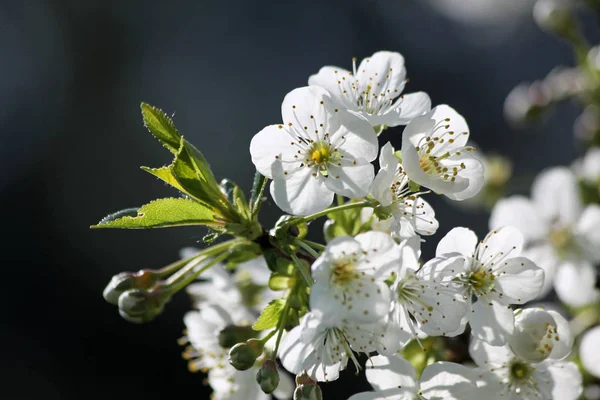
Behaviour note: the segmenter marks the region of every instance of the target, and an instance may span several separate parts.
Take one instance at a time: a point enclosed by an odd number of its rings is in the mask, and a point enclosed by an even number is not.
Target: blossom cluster
[[[213,231],[203,239],[212,246],[202,250],[185,250],[181,260],[160,270],[116,275],[103,294],[131,322],[144,322],[158,316],[171,296],[186,286],[195,308],[185,316],[184,356],[191,371],[205,372],[215,400],[256,399],[321,399],[320,383],[337,380],[345,369],[363,370],[374,391],[351,395],[350,400],[419,399],[577,399],[583,392],[583,377],[571,354],[576,336],[581,333],[563,310],[529,303],[546,297],[553,287],[560,301],[570,307],[587,307],[599,301],[595,267],[600,260],[600,207],[581,198],[580,184],[591,186],[600,200],[600,152],[593,150],[571,168],[555,167],[542,172],[533,182],[531,198],[519,195],[500,199],[494,188],[489,233],[480,237],[468,227],[453,227],[438,241],[434,257],[423,257],[420,245],[440,228],[434,209],[424,198],[439,195],[454,203],[472,203],[492,186],[500,187],[509,177],[502,162],[495,164],[469,144],[470,130],[464,118],[449,105],[434,105],[425,92],[403,94],[407,82],[404,58],[400,53],[380,51],[352,66],[352,71],[330,65],[308,78],[308,86],[294,89],[283,98],[280,121],[261,130],[251,139],[250,154],[257,173],[250,201],[232,181],[217,183],[202,153],[183,139],[170,119],[159,110],[143,104],[144,122],[156,138],[176,156],[171,166],[145,170],[179,190],[185,197],[153,201],[133,213],[129,209],[106,217],[97,227],[128,228],[203,225]],[[264,229],[257,219],[269,179],[271,200],[285,213],[271,230]],[[589,349],[581,359],[590,373],[598,375],[599,352],[590,350],[600,334],[596,328],[585,335],[580,347]],[[324,216],[325,245],[306,239],[310,223]],[[380,140],[388,128],[401,127],[400,149]],[[451,350],[452,343],[464,343],[464,353],[460,357]],[[235,238],[214,244],[223,235]],[[296,375],[295,386],[287,372]]]

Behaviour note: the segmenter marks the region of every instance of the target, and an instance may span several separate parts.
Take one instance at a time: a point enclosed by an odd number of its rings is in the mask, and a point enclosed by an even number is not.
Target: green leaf
[[[411,180],[408,185],[410,190],[413,192],[418,192],[420,189],[420,185],[415,182]]]
[[[179,198],[166,198],[153,201],[141,207],[134,214],[133,209],[124,210],[106,217],[97,225],[92,226],[92,228],[111,228],[134,229],[156,228],[176,226],[197,225],[214,226],[223,225],[216,220],[213,211],[205,206],[189,199]]]
[[[268,304],[252,327],[256,331],[260,331],[276,327],[279,321],[282,312],[285,305],[285,299],[275,299]]]
[[[155,138],[159,140],[162,144],[174,154],[178,152],[181,136],[177,130],[171,118],[170,118],[160,109],[145,103],[141,103],[141,109],[144,123],[146,127]]]

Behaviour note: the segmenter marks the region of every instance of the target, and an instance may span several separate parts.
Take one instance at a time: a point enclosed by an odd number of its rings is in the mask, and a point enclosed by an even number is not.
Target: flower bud
[[[576,26],[576,22],[573,11],[573,2],[569,0],[538,0],[533,9],[533,13],[534,19],[540,28],[563,37],[571,35]]]
[[[276,363],[272,360],[266,360],[263,364],[261,368],[258,372],[256,376],[256,381],[260,386],[262,391],[267,394],[271,393],[278,387],[280,378],[278,372]]]
[[[160,277],[157,272],[150,270],[141,270],[136,273],[124,272],[114,275],[109,283],[106,287],[103,293],[103,296],[107,302],[114,305],[118,305],[118,299],[125,291],[136,288],[141,289],[148,289],[153,286],[159,281]]]
[[[537,308],[530,308],[521,310],[515,314],[515,326],[513,334],[509,340],[509,343],[515,354],[528,361],[533,362],[541,362],[547,358],[556,359],[560,359],[566,357],[569,353],[572,342],[572,336],[568,327],[568,324],[561,315],[553,311],[547,311]]]
[[[296,379],[297,388],[294,390],[293,400],[322,400],[323,398],[321,390],[316,381],[315,381],[306,374],[306,372],[304,372],[297,376]]]
[[[246,370],[252,367],[256,361],[256,359],[262,354],[263,344],[259,340],[251,339],[243,343],[239,343],[232,347],[229,352],[229,363],[236,369],[242,371]]]
[[[539,119],[548,111],[551,105],[547,90],[543,83],[539,82],[535,82],[530,85],[525,83],[520,84],[511,90],[506,99],[504,105],[504,114],[509,121],[519,125],[529,123]]]
[[[159,290],[150,292],[144,289],[130,289],[121,294],[118,300],[118,304],[120,315],[125,319],[131,322],[138,323],[148,322],[153,319],[161,313],[168,298],[165,293]]]
[[[258,333],[249,326],[245,326],[229,325],[224,328],[219,332],[218,337],[219,345],[224,348],[230,348],[238,343],[243,342],[251,338],[254,338]]]

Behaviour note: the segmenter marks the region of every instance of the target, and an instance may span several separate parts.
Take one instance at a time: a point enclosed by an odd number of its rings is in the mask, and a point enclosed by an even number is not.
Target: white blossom
[[[582,365],[589,373],[598,378],[600,378],[600,326],[597,326],[585,332],[582,337],[579,350],[579,355]]]
[[[328,91],[316,86],[309,86],[296,89],[287,94],[282,104],[282,124],[268,126],[254,136],[250,145],[250,151],[254,165],[259,172],[273,181],[270,187],[271,194],[276,204],[283,210],[294,215],[306,215],[320,211],[330,205],[335,193],[351,198],[360,198],[367,194],[374,176],[373,166],[369,163],[377,157],[378,148],[377,137],[367,121],[360,117],[349,115],[345,110],[335,107]]]
[[[512,304],[522,304],[535,298],[541,289],[545,272],[528,259],[519,256],[523,245],[523,237],[519,231],[511,227],[503,227],[490,232],[479,245],[475,233],[465,228],[453,228],[439,243],[436,250],[436,258],[423,267],[423,274],[432,278],[459,287],[469,304],[468,319],[474,336],[493,345],[503,345],[513,332],[514,324],[513,312],[508,306]]]
[[[469,129],[464,118],[448,105],[439,105],[424,115],[413,119],[405,128],[402,139],[402,164],[405,172],[409,179],[438,193],[443,194],[453,200],[462,200],[475,196],[480,190],[484,183],[483,164],[471,154],[474,148],[466,146],[469,136]]]
[[[285,369],[296,374],[305,371],[314,379],[318,381],[332,381],[337,379],[341,370],[345,369],[349,358],[353,361],[356,368],[360,368],[359,364],[354,352],[368,353],[374,351],[384,354],[394,354],[399,348],[394,346],[400,341],[397,337],[401,332],[387,329],[382,324],[369,324],[352,322],[346,319],[343,314],[324,314],[319,309],[308,313],[301,319],[300,324],[291,330],[282,340],[278,354]],[[388,347],[388,342],[394,347]]]
[[[367,380],[376,391],[359,393],[351,396],[349,400],[395,400],[414,399],[433,400],[437,399],[458,400],[481,399],[478,396],[476,382],[477,378],[475,374],[462,365],[448,362],[437,362],[426,367],[423,372],[420,379],[417,379],[415,368],[406,360],[398,356],[388,357],[378,355],[367,360],[366,373]]]
[[[573,337],[567,321],[558,312],[551,310],[547,311],[540,308],[528,308],[515,311],[515,326],[514,331],[508,341],[514,353],[525,360],[532,362],[540,362],[548,358],[556,360],[564,359],[570,353],[573,343]]]
[[[599,291],[594,287],[597,274],[594,264],[600,261],[600,205],[590,205],[584,208],[581,201],[576,180],[572,172],[567,167],[555,167],[541,172],[532,184],[532,199],[521,196],[513,196],[498,202],[492,211],[489,224],[492,229],[504,225],[512,225],[519,229],[524,235],[527,247],[524,254],[545,270],[546,278],[544,287],[540,295],[544,296],[550,291],[553,285],[561,301],[572,306],[580,306],[594,302],[598,297]]]
[[[338,237],[330,242],[323,253],[312,265],[312,271],[315,282],[311,289],[310,298],[310,306],[312,310],[318,309],[327,315],[338,315],[346,312],[348,319],[365,322],[375,322],[381,320],[387,315],[390,305],[390,290],[384,281],[389,277],[392,270],[400,260],[400,253],[394,240],[386,233],[371,231],[366,233],[358,235],[354,238],[348,236]]]
[[[461,323],[467,312],[467,305],[462,295],[455,289],[430,276],[426,276],[430,263],[425,264],[423,268],[419,269],[418,236],[402,242],[400,246],[402,257],[396,272],[396,279],[393,285],[392,306],[389,323],[399,327],[404,331],[410,332],[413,338],[418,338],[418,329],[429,335],[436,336],[454,336],[462,332]]]
[[[353,62],[353,71],[351,72],[339,67],[325,66],[316,74],[311,76],[308,81],[309,85],[315,85],[325,88],[331,95],[337,105],[366,118],[372,126],[382,125],[391,126],[405,125],[413,118],[423,114],[431,109],[431,102],[428,95],[423,92],[401,95],[406,83],[406,69],[404,63],[404,58],[400,53],[385,51],[380,51],[363,60],[357,68],[355,58]]]
[[[482,372],[481,376],[484,383],[480,398],[510,400],[547,400],[551,399],[570,400],[576,400],[582,392],[582,377],[576,365],[572,362],[560,361],[548,359],[540,363],[533,363],[525,360],[514,354],[508,345],[500,346],[492,346],[473,337],[469,350],[471,356]]]
[[[432,207],[420,197],[419,193],[412,193],[408,186],[409,180],[394,152],[393,146],[389,142],[381,148],[379,161],[380,169],[375,178],[371,187],[371,195],[380,203],[382,210],[391,214],[391,220],[390,227],[398,237],[402,239],[417,235],[433,235],[439,226],[438,222],[435,218],[435,213]]]

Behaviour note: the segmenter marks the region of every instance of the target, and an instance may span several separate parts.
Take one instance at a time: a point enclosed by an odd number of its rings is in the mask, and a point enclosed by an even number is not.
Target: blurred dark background
[[[409,80],[407,92],[425,90],[436,104],[449,103],[467,118],[472,138],[484,152],[498,152],[512,158],[517,176],[532,176],[544,166],[570,163],[579,152],[571,131],[577,107],[568,103],[542,125],[520,132],[509,127],[502,116],[503,99],[517,82],[543,77],[555,64],[571,65],[571,52],[565,44],[541,31],[532,21],[530,0],[367,0],[256,2],[237,0],[213,1],[6,1],[0,1],[0,123],[3,140],[0,149],[0,202],[4,227],[2,238],[4,280],[2,294],[1,397],[6,399],[173,398],[180,395],[207,398],[202,375],[189,373],[176,340],[183,333],[182,315],[191,307],[184,293],[176,297],[157,320],[142,327],[125,322],[100,294],[111,276],[119,272],[162,267],[177,258],[180,247],[197,245],[205,231],[191,228],[147,231],[92,231],[87,228],[109,213],[176,193],[139,169],[139,165],[160,166],[170,162],[170,155],[143,128],[138,107],[143,100],[172,113],[179,130],[206,154],[218,178],[227,177],[249,190],[253,174],[248,148],[251,137],[266,125],[280,121],[280,102],[288,91],[306,84],[308,76],[327,64],[350,68],[352,56],[361,59],[380,49],[399,51],[406,57]],[[488,213],[458,209],[437,198],[432,201],[442,228],[425,246],[425,255],[452,226],[465,225],[485,234]],[[326,385],[326,399],[346,399],[353,388],[342,383]],[[273,223],[279,212],[269,199],[264,209],[264,221]],[[400,130],[387,130],[381,139],[400,145]]]

